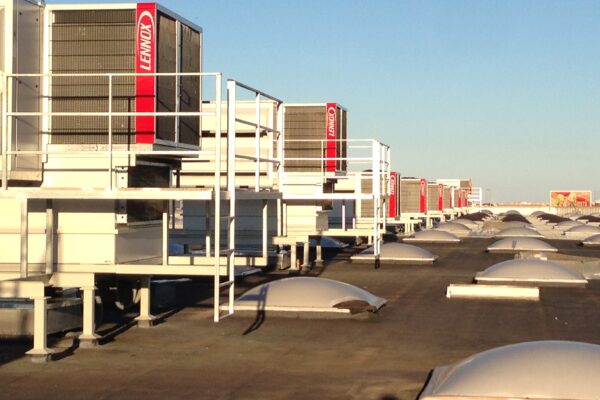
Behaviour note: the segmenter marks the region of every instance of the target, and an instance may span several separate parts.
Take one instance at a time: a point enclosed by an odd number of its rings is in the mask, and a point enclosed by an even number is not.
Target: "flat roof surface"
[[[421,245],[441,257],[432,265],[382,265],[377,269],[370,263],[349,262],[350,249],[344,250],[320,270],[313,270],[311,274],[354,284],[388,300],[388,304],[376,314],[360,319],[316,319],[267,317],[263,320],[254,316],[228,318],[217,324],[212,322],[210,280],[194,280],[195,289],[205,289],[191,304],[167,317],[162,324],[148,329],[132,327],[115,336],[113,340],[93,349],[76,349],[57,362],[34,364],[22,354],[30,347],[29,343],[0,341],[0,384],[4,398],[84,398],[107,399],[121,398],[300,399],[415,399],[433,368],[454,363],[470,355],[502,345],[535,340],[570,340],[600,344],[600,285],[593,281],[588,288],[542,288],[540,302],[502,300],[446,299],[445,292],[449,283],[470,283],[477,272],[497,263],[514,258],[512,254],[485,253],[493,239],[467,238],[460,245],[426,244]],[[561,253],[600,257],[600,249],[579,247],[576,240],[549,240]],[[238,287],[240,293],[257,284],[286,274],[248,276]],[[58,345],[68,347],[70,340],[64,340]]]

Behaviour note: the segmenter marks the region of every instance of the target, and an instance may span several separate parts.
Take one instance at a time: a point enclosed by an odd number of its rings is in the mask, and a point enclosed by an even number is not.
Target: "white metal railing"
[[[319,180],[332,179],[343,180],[354,179],[369,180],[373,182],[372,193],[384,196],[389,196],[390,156],[390,150],[388,146],[374,139],[338,139],[334,141],[339,145],[346,146],[347,152],[346,157],[329,157],[325,155],[326,146],[333,140],[323,139],[285,139],[286,145],[297,143],[315,143],[314,149],[319,148],[322,156],[316,157],[310,156],[290,157],[285,154],[285,149],[283,149],[283,173],[289,161],[318,163],[317,171],[309,167],[310,171],[295,171],[287,178],[281,179],[282,191],[286,191],[284,186],[294,184],[285,179],[297,179],[304,176],[311,177],[317,176]],[[346,167],[342,170],[327,171],[327,161],[335,161],[337,166],[339,160]],[[297,169],[296,166],[289,169]]]
[[[269,178],[272,185],[276,171],[280,176],[282,164],[281,160],[283,135],[282,110],[282,101],[272,96],[236,81],[227,81],[227,130],[225,171],[223,171],[221,150],[223,146],[222,135],[222,77],[220,73],[157,73],[147,74],[125,73],[108,73],[104,74],[16,74],[0,75],[1,93],[1,120],[0,137],[1,143],[2,191],[9,190],[9,174],[12,156],[35,155],[42,157],[66,155],[86,158],[99,156],[106,158],[106,179],[100,178],[105,185],[96,189],[107,191],[118,191],[119,187],[115,183],[116,166],[115,158],[146,155],[188,158],[200,158],[214,162],[214,178],[212,186],[214,209],[214,241],[213,245],[214,265],[214,321],[222,318],[220,311],[220,289],[229,288],[228,301],[228,315],[233,312],[233,300],[235,284],[234,267],[235,229],[235,193],[236,159],[248,160],[255,163],[255,191],[260,191],[260,176],[262,164],[272,165],[277,168],[269,168]],[[198,76],[200,88],[204,87],[202,79],[214,78],[214,111],[202,110],[202,92],[198,94],[199,111],[181,112],[176,98],[176,111],[168,112],[157,111],[151,112],[113,111],[115,77],[172,76],[173,77]],[[115,147],[113,117],[137,117],[135,116],[174,117],[176,127],[175,134],[178,135],[179,117],[196,117],[200,120],[207,117],[214,118],[215,145],[213,151],[202,150],[199,146],[184,146],[173,143],[165,143],[170,149],[156,150],[128,145]],[[17,137],[13,139],[12,120],[22,117],[39,117],[51,135],[53,130],[50,123],[51,117],[64,117],[75,118],[98,117],[107,119],[106,129],[96,133],[107,134],[107,143],[92,150],[72,147],[65,150],[55,148],[41,147],[37,150],[16,150]],[[99,78],[105,81],[105,96],[94,96],[107,105],[105,110],[78,112],[52,111],[52,98],[48,81],[57,78]],[[39,94],[45,103],[41,111],[16,109],[13,99],[13,82],[23,78],[38,78],[46,82],[42,86],[47,93]],[[256,154],[236,154],[236,122],[255,127]],[[254,121],[240,118],[236,115],[236,91],[241,89],[255,95],[256,112]],[[260,105],[263,98],[276,103],[277,116],[276,125],[272,126],[261,124]],[[227,228],[227,281],[221,283],[221,232],[223,219]],[[271,149],[268,157],[261,157],[260,134],[264,131],[273,136],[277,144],[277,159]],[[229,201],[229,216],[222,216],[221,200]],[[227,178],[225,189],[228,193],[223,197],[221,179],[223,172]],[[163,265],[169,261],[163,253]],[[127,135],[134,135],[136,131],[127,131]],[[163,225],[168,226],[163,213]],[[28,228],[25,224],[25,237]],[[78,166],[77,171],[83,170]]]
[[[596,206],[590,205],[592,206],[583,206],[579,207],[575,206],[565,207],[556,207],[556,214],[560,216],[566,216],[567,214],[571,214],[575,213],[585,215],[600,214],[600,206]]]
[[[479,209],[483,208],[482,207],[483,199],[483,188],[481,187],[473,187],[470,194],[467,195],[467,200],[468,206],[475,207]]]
[[[207,154],[198,147],[177,145],[171,150],[158,151],[154,150],[143,150],[130,147],[125,149],[114,149],[114,138],[113,117],[122,117],[148,116],[155,117],[174,117],[176,128],[180,117],[202,117],[213,116],[217,122],[215,129],[217,141],[221,140],[220,116],[221,112],[221,73],[100,73],[62,74],[5,74],[0,76],[3,90],[1,94],[2,110],[1,143],[2,189],[7,191],[8,187],[10,164],[10,157],[15,156],[36,155],[43,156],[67,154],[72,155],[80,155],[84,158],[91,155],[104,155],[107,160],[106,170],[107,174],[105,189],[110,191],[118,190],[114,183],[114,173],[115,169],[114,160],[117,156],[165,155],[174,156],[199,157]],[[215,111],[207,112],[203,111],[185,112],[180,111],[160,112],[113,111],[113,103],[114,99],[113,90],[115,78],[120,77],[138,77],[141,76],[162,77],[160,76],[176,77],[197,76],[202,88],[202,78],[214,78],[215,98],[216,106]],[[76,118],[89,117],[105,117],[107,121],[107,140],[106,149],[88,150],[75,149],[63,150],[49,150],[45,148],[38,150],[10,150],[14,144],[9,138],[9,133],[12,138],[12,119],[22,117],[37,117],[48,119],[59,116]],[[13,99],[13,81],[25,78],[39,78],[45,81],[54,78],[97,78],[106,79],[107,96],[97,96],[107,101],[107,110],[102,111],[70,112],[59,112],[53,111],[46,105],[47,110],[37,111],[29,111],[15,110]],[[51,93],[41,93],[43,101],[52,101]],[[220,175],[220,163],[217,163],[216,169]],[[215,151],[215,160],[221,156]],[[219,187],[216,181],[215,188]],[[14,142],[18,142],[17,136]]]
[[[342,157],[328,157],[326,153],[327,146],[331,144],[332,139],[308,139],[304,140],[296,139],[287,139],[285,143],[287,147],[291,144],[295,151],[303,149],[294,147],[293,143],[315,143],[310,149],[319,149],[320,156],[316,157],[312,156],[290,157],[283,151],[283,169],[280,182],[280,189],[288,199],[316,199],[347,200],[367,200],[373,202],[373,214],[372,219],[374,255],[378,257],[381,249],[382,233],[386,230],[387,208],[386,204],[389,196],[389,182],[391,170],[391,155],[389,146],[385,145],[374,139],[335,139],[336,145],[346,146],[346,155]],[[322,187],[322,183],[329,179],[338,181],[349,180],[359,182],[354,194],[342,193],[310,193],[289,195],[286,186],[307,185],[303,177],[314,180],[316,189]],[[307,171],[295,171],[286,173],[285,169],[290,161],[311,163]],[[327,162],[335,161],[336,171],[328,171]],[[362,181],[370,181],[370,189],[365,193],[363,189]],[[346,230],[345,209],[342,216],[342,227]],[[341,170],[336,169],[338,164],[344,166]],[[299,169],[294,166],[289,169]],[[315,171],[314,164],[318,164]]]
[[[275,167],[280,177],[282,166],[282,151],[279,151],[283,144],[283,101],[266,93],[247,85],[234,80],[228,80],[227,86],[228,90],[228,110],[233,110],[233,113],[237,115],[236,111],[239,89],[254,96],[254,118],[250,119],[246,119],[238,117],[232,118],[228,123],[228,134],[235,138],[237,133],[236,124],[241,124],[254,128],[255,137],[254,150],[254,154],[241,154],[236,152],[235,145],[235,141],[230,145],[234,148],[229,150],[229,159],[233,162],[237,159],[247,160],[254,163],[254,190],[258,193],[261,189],[261,164],[267,164],[268,187],[272,189],[275,185],[274,180],[274,171]],[[265,125],[261,124],[261,106],[264,99],[274,104],[275,120],[271,125]],[[261,157],[261,132],[266,132],[268,138],[267,145],[267,157]],[[274,155],[274,147],[277,146],[277,159]],[[228,184],[230,190],[235,187]]]

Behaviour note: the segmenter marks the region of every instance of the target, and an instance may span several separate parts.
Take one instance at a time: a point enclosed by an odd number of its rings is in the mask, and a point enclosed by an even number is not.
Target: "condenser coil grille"
[[[55,74],[66,73],[103,73],[134,72],[135,54],[135,10],[60,10],[53,12],[50,49],[51,55],[51,72]],[[76,113],[108,111],[108,77],[53,77],[51,81],[51,109],[55,112],[72,112]],[[52,116],[51,121],[51,144],[108,144],[108,119],[104,117],[92,117]],[[133,77],[114,77],[112,112],[131,112],[135,110],[135,86]],[[113,143],[132,143],[135,126],[133,117],[112,117]]]
[[[400,181],[400,213],[420,213],[420,180],[409,180],[405,179]]]

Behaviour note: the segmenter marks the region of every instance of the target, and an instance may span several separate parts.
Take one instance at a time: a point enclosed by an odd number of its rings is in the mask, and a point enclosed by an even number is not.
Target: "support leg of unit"
[[[205,255],[208,259],[211,255],[211,222],[210,217],[211,209],[210,202],[205,202]]]
[[[46,239],[45,262],[45,270],[46,274],[50,274],[54,272],[54,217],[53,200],[46,200],[46,224],[45,233]]]
[[[307,242],[304,242],[303,251],[303,262],[301,266],[302,271],[308,271],[310,268],[310,258],[309,260],[310,252],[310,245],[309,241],[305,241]]]
[[[140,294],[140,315],[135,318],[138,326],[144,328],[153,326],[156,317],[150,313],[150,309],[151,299],[150,294],[151,276],[141,277]]]
[[[21,210],[20,233],[20,278],[27,278],[28,276],[28,213],[28,199],[24,197],[21,201]]]
[[[315,266],[318,267],[322,267],[323,265],[322,252],[322,245],[321,240],[322,242],[322,238],[321,236],[317,236],[316,242],[316,253]]]
[[[34,329],[33,348],[26,353],[26,354],[30,356],[33,362],[46,362],[51,360],[52,350],[47,348],[47,303],[48,297],[38,297],[33,299],[34,301]]]
[[[290,246],[290,270],[297,270],[299,269],[297,255],[297,247],[295,243]]]
[[[83,293],[83,331],[79,338],[79,346],[83,348],[88,348],[95,347],[98,343],[99,336],[95,332],[95,288],[93,287],[85,287],[81,288]]]
[[[268,202],[265,200],[263,200],[262,205],[262,256],[267,263],[268,256]]]

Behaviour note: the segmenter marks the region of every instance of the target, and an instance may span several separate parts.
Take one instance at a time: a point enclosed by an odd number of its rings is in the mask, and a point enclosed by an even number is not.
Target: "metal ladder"
[[[221,203],[222,197],[220,180],[221,176],[221,125],[219,116],[216,122],[217,139],[215,145],[216,157],[215,180],[215,233],[214,248],[215,262],[214,285],[214,322],[218,322],[222,319],[234,314],[235,286],[235,226],[236,204],[235,173],[235,141],[236,107],[235,82],[227,81],[227,168],[226,199],[229,203],[229,216],[221,217]],[[220,246],[221,236],[221,219],[227,223],[227,247],[225,253],[226,260],[227,280],[221,282],[221,251]],[[227,289],[226,313],[221,313],[221,289]],[[217,115],[221,115],[221,102],[219,92],[216,99]]]

